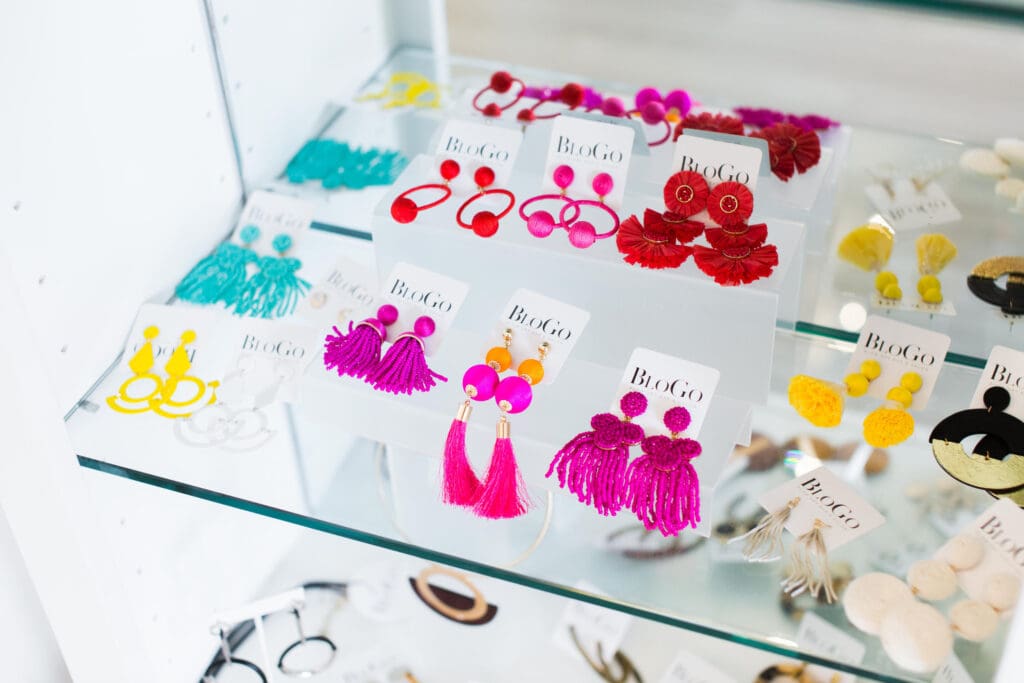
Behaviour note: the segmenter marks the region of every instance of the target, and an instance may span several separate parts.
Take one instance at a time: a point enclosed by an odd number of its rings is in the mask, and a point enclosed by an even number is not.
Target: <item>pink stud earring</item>
[[[677,438],[691,423],[690,411],[678,406],[668,410],[662,418],[672,437],[662,435],[650,436],[640,442],[644,455],[630,463],[626,473],[627,489],[625,505],[634,512],[648,530],[658,529],[665,537],[674,536],[687,527],[695,527],[700,520],[699,479],[690,461],[701,454],[701,446],[697,441],[687,438]]]
[[[574,179],[574,171],[569,165],[560,165],[553,171],[553,181],[560,191],[556,194],[552,193],[534,196],[522,203],[519,208],[519,215],[527,224],[528,231],[535,237],[542,238],[549,236],[556,226],[554,217],[550,212],[542,209],[528,214],[527,207],[536,202],[546,200],[557,200],[568,203],[572,200],[566,194]],[[577,208],[572,220],[579,217],[579,209]]]
[[[558,225],[568,230],[570,243],[577,248],[587,248],[593,245],[595,241],[611,237],[615,235],[619,228],[620,222],[617,213],[604,202],[604,198],[611,193],[614,186],[614,180],[610,174],[602,172],[597,174],[592,181],[592,188],[598,199],[570,200],[560,211],[558,219]],[[598,234],[594,226],[590,221],[578,219],[583,206],[593,206],[599,208],[608,214],[613,222],[612,228],[604,233]],[[571,209],[575,211],[576,218],[566,216]]]
[[[401,334],[383,356],[376,370],[366,377],[366,381],[373,385],[374,389],[397,394],[411,394],[415,391],[426,392],[435,386],[435,378],[446,383],[447,378],[431,370],[426,363],[424,340],[435,332],[435,322],[428,316],[421,316],[416,320],[412,331]]]
[[[377,369],[381,359],[380,352],[386,336],[386,327],[392,325],[398,318],[398,310],[394,305],[386,304],[378,309],[376,317],[366,319],[354,325],[350,320],[347,334],[343,334],[337,327],[333,327],[333,334],[328,334],[325,340],[323,361],[326,368],[336,370],[339,376],[344,375],[357,378],[364,378]]]
[[[579,433],[556,454],[545,476],[550,477],[557,471],[560,486],[576,494],[579,501],[586,505],[593,505],[599,514],[613,517],[621,509],[626,489],[626,475],[630,447],[641,443],[644,437],[643,429],[630,421],[645,412],[648,404],[646,396],[639,392],[629,392],[620,399],[620,407],[624,416],[621,420],[611,413],[597,414],[591,420],[592,431]]]

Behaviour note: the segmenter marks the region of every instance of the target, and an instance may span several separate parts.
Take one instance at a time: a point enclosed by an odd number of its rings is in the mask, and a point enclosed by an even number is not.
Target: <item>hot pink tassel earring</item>
[[[336,370],[339,376],[344,375],[359,378],[364,378],[377,369],[381,359],[380,353],[383,342],[386,337],[386,327],[394,323],[398,317],[398,310],[394,305],[386,304],[380,307],[375,318],[368,318],[355,325],[349,323],[348,334],[344,334],[335,326],[333,330],[334,334],[329,334],[325,337],[323,362],[326,368]]]
[[[411,394],[415,391],[426,392],[435,386],[435,378],[446,383],[447,378],[431,370],[426,363],[423,339],[434,333],[436,323],[428,316],[421,316],[415,321],[413,331],[401,334],[383,356],[375,372],[367,376],[366,380],[377,390],[398,394]]]
[[[665,413],[664,422],[673,437],[658,435],[645,438],[641,443],[644,455],[630,463],[626,473],[627,485],[626,506],[635,513],[648,530],[658,529],[665,537],[674,536],[687,527],[695,527],[700,520],[699,479],[690,461],[701,454],[701,445],[690,438],[678,439],[677,435],[684,431],[691,421],[690,413],[684,407],[673,407]]]
[[[629,392],[620,399],[620,407],[624,416],[621,420],[612,413],[597,414],[591,420],[592,430],[578,434],[556,454],[545,476],[550,477],[557,470],[559,485],[576,494],[581,503],[592,505],[602,515],[614,516],[621,509],[626,489],[626,475],[630,447],[640,443],[644,437],[643,429],[630,421],[645,412],[648,404],[646,396],[639,392]]]
[[[510,424],[506,415],[519,413],[527,409],[532,401],[532,387],[540,382],[544,376],[543,363],[550,346],[545,342],[538,348],[538,357],[525,360],[517,367],[517,376],[507,377],[499,383],[494,396],[501,413],[496,429],[496,438],[490,464],[473,509],[478,516],[493,519],[514,518],[526,513],[530,504],[523,478],[518,466],[510,438]]]
[[[503,334],[504,345],[491,348],[486,355],[484,364],[478,364],[469,368],[463,376],[463,387],[467,398],[461,405],[447,435],[444,453],[442,477],[442,498],[445,503],[464,506],[473,504],[479,495],[480,483],[468,460],[466,452],[466,428],[472,409],[471,401],[487,401],[494,397],[499,383],[499,374],[508,370],[511,365],[511,354],[509,350],[512,338],[512,330],[507,328]]]

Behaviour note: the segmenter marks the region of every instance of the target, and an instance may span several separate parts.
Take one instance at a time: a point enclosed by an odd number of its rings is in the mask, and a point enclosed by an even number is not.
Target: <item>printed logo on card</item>
[[[548,349],[543,362],[545,384],[552,382],[557,376],[589,321],[590,312],[526,289],[520,289],[515,292],[507,304],[499,321],[497,331],[499,338],[506,328],[513,330],[511,350],[514,358],[538,358],[538,345],[547,343]]]
[[[371,268],[340,255],[328,276],[315,285],[299,305],[298,310],[299,315],[321,327],[344,324],[351,320],[360,320],[376,313],[376,275]]]
[[[634,419],[649,434],[666,432],[661,416],[672,406],[683,406],[690,412],[691,422],[686,431],[686,436],[696,439],[699,435],[720,378],[720,373],[717,369],[643,348],[637,348],[632,353],[623,375],[612,410],[617,415],[621,397],[631,391],[641,391],[648,399],[648,408],[644,414]]]
[[[856,349],[847,368],[847,373],[857,373],[865,360],[877,360],[883,369],[881,375],[869,384],[868,392],[870,396],[884,400],[889,389],[898,385],[903,374],[911,371],[920,374],[923,386],[913,394],[912,410],[920,410],[926,406],[940,372],[950,345],[950,338],[946,335],[881,316],[869,316],[859,336]]]
[[[1001,346],[995,346],[992,350],[981,376],[970,405],[971,408],[985,408],[983,397],[986,390],[994,386],[1004,387],[1011,394],[1011,400],[1006,412],[1020,419],[1024,419],[1024,352]]]
[[[899,179],[889,184],[888,188],[878,183],[866,187],[865,192],[872,203],[885,220],[897,231],[914,229],[945,224],[962,220],[962,215],[942,187],[936,182],[932,182],[922,189],[916,188],[910,179]]]
[[[522,141],[523,135],[520,129],[505,126],[496,121],[485,123],[462,120],[448,120],[439,138],[435,153],[438,158],[452,158],[460,162],[466,162],[471,172],[480,166],[486,165],[495,172],[495,184],[505,184],[510,176]]]
[[[432,355],[436,351],[455,318],[468,292],[467,283],[403,262],[395,265],[385,282],[381,294],[384,300],[396,306],[399,311],[399,319],[387,329],[388,340],[392,341],[403,333],[412,331],[416,320],[422,316],[429,316],[435,324],[435,332],[423,340],[426,355]]]
[[[255,226],[258,230],[258,237],[250,246],[260,254],[277,254],[272,246],[275,238],[280,235],[287,235],[295,242],[300,234],[310,227],[314,215],[312,203],[293,197],[264,191],[257,191],[251,195],[238,221],[232,238],[235,243],[243,244],[248,242],[241,239],[241,232],[249,226]]]
[[[715,140],[687,133],[680,136],[675,147],[673,159],[672,172],[689,171],[700,173],[707,181],[710,188],[725,181],[740,182],[753,192],[756,187],[763,156],[762,150],[755,146]]]
[[[574,168],[574,181],[568,192],[575,198],[586,199],[597,199],[591,186],[594,177],[600,173],[607,173],[612,177],[613,187],[603,202],[616,209],[621,209],[635,135],[634,129],[629,126],[564,116],[559,116],[553,121],[544,174],[544,192],[557,193],[561,191],[554,183],[553,174],[556,167],[564,164]]]

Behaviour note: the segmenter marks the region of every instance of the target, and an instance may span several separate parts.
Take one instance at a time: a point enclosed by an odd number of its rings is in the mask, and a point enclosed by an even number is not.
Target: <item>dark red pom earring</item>
[[[570,111],[583,104],[586,92],[583,86],[577,83],[568,83],[560,89],[557,98],[550,101],[558,101],[565,105]],[[549,100],[539,100],[529,108],[524,108],[518,113],[517,118],[521,123],[529,123],[538,119],[551,119],[560,115],[562,110],[547,114],[540,115],[535,112],[539,107],[549,102]]]
[[[480,90],[472,100],[472,107],[487,117],[499,117],[502,113],[515,105],[522,98],[526,88],[524,82],[505,71],[498,71],[491,76],[489,85]],[[500,94],[508,93],[514,84],[519,87],[513,99],[506,104],[500,105],[496,102],[490,102],[483,106],[479,103],[480,98],[490,91]]]
[[[405,224],[413,222],[417,217],[419,212],[438,206],[449,198],[452,193],[449,182],[459,175],[460,168],[458,163],[451,159],[441,162],[440,173],[443,179],[443,183],[428,183],[417,186],[404,191],[393,200],[391,207],[392,218],[397,222]],[[408,195],[424,189],[441,189],[443,193],[441,197],[427,204],[417,205]]]
[[[500,219],[505,217],[515,205],[515,196],[511,191],[499,188],[488,189],[495,179],[494,171],[486,166],[481,166],[474,174],[474,180],[478,187],[478,194],[467,199],[459,208],[456,215],[456,220],[459,226],[471,230],[480,237],[491,237],[498,231]],[[463,217],[464,211],[474,202],[491,195],[504,195],[508,200],[508,206],[497,214],[489,210],[483,210],[476,213],[468,224]]]

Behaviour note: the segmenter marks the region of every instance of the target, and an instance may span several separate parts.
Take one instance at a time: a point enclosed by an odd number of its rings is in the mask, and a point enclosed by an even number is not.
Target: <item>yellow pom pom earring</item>
[[[885,448],[902,443],[912,435],[915,427],[914,418],[908,411],[913,402],[913,394],[920,390],[923,383],[921,376],[915,372],[907,372],[902,375],[898,386],[892,387],[887,393],[885,403],[867,415],[863,423],[863,437],[868,444],[877,448]]]
[[[944,235],[938,233],[921,235],[916,242],[918,269],[921,276],[917,285],[918,292],[923,302],[930,304],[940,304],[943,300],[940,281],[936,277],[957,254],[957,249],[954,243]]]
[[[866,360],[860,365],[859,372],[849,374],[841,385],[805,375],[797,375],[790,379],[788,391],[789,402],[800,415],[817,427],[834,427],[840,424],[844,408],[844,396],[859,397],[867,392],[869,384],[881,374],[881,366],[876,360]]]

